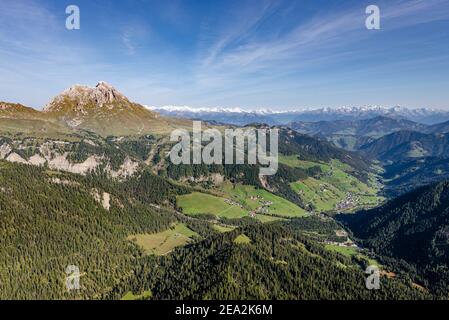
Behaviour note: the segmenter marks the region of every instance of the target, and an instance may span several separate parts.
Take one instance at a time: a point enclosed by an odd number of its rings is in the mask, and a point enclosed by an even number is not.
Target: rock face
[[[109,193],[104,192],[100,193],[97,189],[92,189],[91,193],[93,197],[95,200],[96,201],[103,206],[103,208],[109,211],[110,209],[110,203],[111,197]]]
[[[78,174],[85,175],[88,173],[97,169],[100,164],[102,159],[100,157],[94,156],[89,157],[88,159],[81,163],[74,163],[76,164],[70,163],[67,159],[67,154],[62,154],[64,155],[59,155],[53,158],[48,160],[48,167],[52,169],[57,170],[65,171]]]
[[[57,148],[68,143],[67,142],[59,141],[48,141],[37,147],[37,153],[34,154],[27,159],[18,154],[7,142],[0,145],[0,159],[5,159],[6,161],[37,166],[48,166],[49,169],[64,171],[77,174],[84,175],[97,170],[104,165],[105,171],[111,178],[120,179],[124,179],[133,175],[136,173],[139,167],[139,162],[135,161],[128,156],[118,170],[113,170],[110,165],[110,159],[106,158],[102,155],[98,155],[94,154],[90,156],[84,161],[79,163],[70,162],[68,152],[60,152]],[[21,149],[20,145],[17,149]]]
[[[132,176],[138,169],[139,163],[134,161],[128,157],[127,157],[124,162],[117,171],[112,170],[108,165],[106,169],[106,170],[111,177],[114,178],[126,178]]]
[[[5,159],[5,158],[12,150],[10,146],[6,143],[5,143],[0,146],[0,159]]]
[[[167,126],[164,126],[164,121],[158,120],[158,115],[139,104],[132,102],[125,96],[113,87],[105,82],[100,82],[93,88],[86,86],[76,85],[66,90],[51,101],[43,110],[48,117],[74,129],[83,129],[95,132],[105,136],[109,135],[114,136],[136,134],[143,134],[158,131],[158,129],[167,130]]]
[[[28,162],[19,155],[18,154],[13,152],[14,153],[9,154],[7,158],[6,159],[7,161],[15,163],[27,164]]]
[[[29,164],[37,166],[41,166],[45,165],[46,161],[47,160],[38,154],[34,154],[36,155],[31,156],[28,161]]]
[[[101,81],[94,88],[82,85],[75,85],[64,91],[43,108],[43,112],[51,112],[64,111],[65,102],[68,100],[78,102],[73,106],[74,110],[83,114],[87,112],[86,108],[90,106],[101,108],[105,106],[109,109],[113,108],[113,103],[117,102],[123,105],[130,104],[130,102],[126,97],[113,87],[105,82]]]

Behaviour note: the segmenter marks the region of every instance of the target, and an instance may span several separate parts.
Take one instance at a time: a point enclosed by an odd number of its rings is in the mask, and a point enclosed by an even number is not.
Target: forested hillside
[[[172,125],[183,128],[187,121],[170,119],[160,122],[165,128],[150,128],[149,124],[160,121],[157,115],[130,101],[109,85],[102,83],[95,88],[75,86],[54,99],[43,113],[18,105],[9,104],[2,108],[0,131],[0,298],[7,299],[420,299],[440,297],[445,277],[436,277],[440,284],[427,280],[433,267],[446,268],[444,247],[432,247],[433,258],[420,265],[395,251],[368,241],[361,247],[334,219],[335,215],[375,207],[385,200],[379,195],[382,185],[372,160],[358,153],[342,149],[323,139],[306,135],[279,126],[279,164],[277,174],[270,176],[259,176],[261,164],[173,165],[168,156],[173,144],[164,132]],[[381,271],[382,289],[373,291],[366,289],[366,267],[377,265]],[[81,289],[72,291],[66,289],[66,268],[72,265],[79,267]],[[140,128],[121,128],[122,124],[129,124],[140,112],[151,118]],[[379,240],[385,247],[409,221],[405,218],[392,224],[398,228],[386,239]],[[351,225],[357,237],[364,238],[356,231],[366,222],[358,221],[360,214],[355,214]],[[429,246],[446,234],[446,229],[434,229],[435,236],[428,238]],[[420,239],[419,227],[412,227],[413,241],[404,240],[404,246]],[[435,226],[436,214],[424,222]],[[263,124],[252,124],[248,128],[269,128]],[[96,110],[101,112],[88,118]]]
[[[0,275],[2,299],[35,299],[122,298],[131,292],[158,299],[205,298],[316,299],[320,298],[335,299],[365,298],[370,299],[426,298],[421,292],[412,288],[406,279],[386,280],[381,290],[375,292],[366,290],[363,269],[366,264],[365,260],[355,260],[325,249],[317,234],[332,238],[337,225],[311,224],[309,220],[287,225],[282,221],[263,224],[249,218],[234,220],[222,219],[215,229],[216,222],[199,217],[190,218],[174,211],[175,197],[190,190],[177,186],[148,172],[122,182],[91,175],[85,177],[24,165],[0,161],[0,168],[0,236]],[[145,248],[152,238],[181,223],[189,227],[187,242],[175,244],[170,253],[159,256],[147,255]],[[65,287],[65,267],[74,264],[81,269],[81,290],[69,293]],[[165,241],[178,241],[186,231],[176,227],[178,231]],[[312,229],[314,236],[307,236]]]
[[[167,257],[160,258],[156,263],[160,266],[156,273],[144,268],[132,287],[139,293],[151,288],[155,299],[333,299],[406,299],[425,298],[429,296],[413,288],[405,280],[382,277],[382,290],[366,290],[363,269],[355,262],[343,256],[327,251],[321,246],[300,235],[298,230],[287,228],[280,224],[257,224],[249,223],[239,223],[240,227],[237,230],[223,234],[213,236],[199,243],[182,249]],[[240,234],[245,234],[249,241],[244,243],[237,243],[236,240]]]
[[[402,259],[415,267],[417,274],[421,276],[424,282],[443,292],[448,290],[447,283],[449,260],[449,182],[443,182],[424,187],[399,197],[378,208],[366,211],[362,211],[354,215],[341,216],[340,219],[346,223],[357,238],[361,239],[363,245],[384,256]]]
[[[166,229],[169,225],[177,220],[176,216],[150,206],[139,199],[157,202],[170,201],[170,187],[166,184],[158,184],[158,178],[153,176],[153,183],[149,182],[150,176],[123,185],[92,177],[83,178],[79,176],[49,171],[43,169],[0,161],[0,281],[2,285],[0,299],[54,299],[78,297],[83,298],[100,298],[108,294],[114,285],[132,275],[134,268],[142,254],[136,246],[125,240],[128,235],[136,233],[154,232]],[[84,274],[82,278],[83,288],[76,296],[69,294],[65,288],[65,268],[72,264],[78,265]],[[133,189],[137,183],[151,184],[160,191],[156,193],[147,189],[148,197],[122,192],[128,189]]]

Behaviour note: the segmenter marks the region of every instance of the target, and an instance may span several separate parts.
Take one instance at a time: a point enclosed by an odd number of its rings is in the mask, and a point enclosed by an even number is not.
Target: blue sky
[[[286,1],[264,0],[215,1],[197,0],[120,1],[116,0],[0,0],[0,100],[20,103],[39,108],[64,89],[78,83],[94,86],[100,79],[109,82],[134,101],[152,106],[187,105],[194,107],[226,107],[286,109],[373,105],[449,108],[449,0],[443,0],[308,0]],[[65,7],[71,4],[79,5],[81,13],[81,29],[70,31],[65,28]],[[367,30],[365,26],[365,8],[372,3],[381,9],[381,30]]]

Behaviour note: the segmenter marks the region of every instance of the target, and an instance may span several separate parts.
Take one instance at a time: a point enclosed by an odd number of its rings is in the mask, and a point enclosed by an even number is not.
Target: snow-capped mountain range
[[[250,110],[245,110],[241,108],[194,108],[187,106],[165,106],[163,107],[147,107],[150,109],[166,116],[181,118],[199,119],[206,121],[212,121],[237,125],[244,125],[255,122],[266,123],[272,125],[284,125],[294,122],[305,121],[309,122],[341,120],[359,120],[382,116],[405,119],[425,124],[432,124],[444,122],[449,120],[449,111],[430,108],[423,108],[413,109],[400,106],[391,107],[377,106],[351,107],[346,107],[311,109],[287,110],[283,111],[266,109]]]

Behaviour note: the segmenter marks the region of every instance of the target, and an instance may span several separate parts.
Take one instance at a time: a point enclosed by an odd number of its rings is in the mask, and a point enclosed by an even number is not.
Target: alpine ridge
[[[15,132],[30,128],[30,121],[33,121],[32,125],[40,131],[66,132],[81,131],[89,131],[104,136],[113,136],[155,134],[166,133],[176,128],[183,127],[191,127],[191,121],[171,119],[163,117],[140,104],[131,101],[123,94],[107,82],[101,81],[94,87],[82,85],[74,85],[55,97],[40,111],[17,104],[0,102],[0,119],[5,118],[7,123],[8,132]]]

